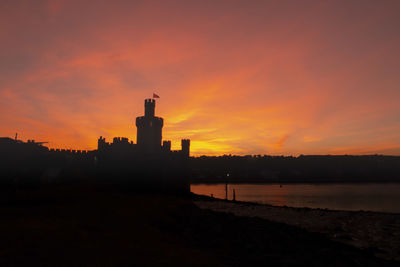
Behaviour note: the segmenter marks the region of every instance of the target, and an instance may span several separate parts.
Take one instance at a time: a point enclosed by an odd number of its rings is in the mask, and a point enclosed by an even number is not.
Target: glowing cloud
[[[314,2],[254,1],[164,1],[154,3],[150,1],[98,1],[94,4],[78,1],[3,1],[0,5],[0,135],[13,137],[16,131],[22,139],[33,139],[50,142],[49,146],[79,149],[95,149],[98,136],[125,136],[136,141],[135,117],[143,114],[143,98],[150,97],[155,88],[161,97],[157,102],[156,114],[165,118],[164,139],[172,140],[173,148],[179,148],[181,138],[191,138],[191,154],[284,154],[288,155],[307,154],[379,153],[400,154],[400,110],[398,106],[400,77],[398,73],[400,58],[399,15],[400,2],[362,3],[355,1]]]

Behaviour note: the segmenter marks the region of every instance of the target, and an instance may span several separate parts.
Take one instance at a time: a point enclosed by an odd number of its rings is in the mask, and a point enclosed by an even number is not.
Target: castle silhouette
[[[155,99],[145,99],[145,114],[136,118],[137,134],[137,143],[135,144],[126,137],[114,137],[112,143],[106,142],[105,138],[101,136],[98,140],[98,145],[97,150],[88,151],[84,150],[60,149],[48,148],[42,145],[48,142],[37,142],[34,140],[28,140],[25,142],[7,137],[0,137],[0,148],[2,152],[1,155],[26,154],[26,153],[31,154],[50,152],[62,152],[66,154],[78,155],[87,154],[97,155],[106,152],[119,154],[127,152],[126,156],[135,153],[137,156],[163,154],[171,154],[180,155],[188,158],[190,154],[190,139],[181,139],[181,150],[171,150],[171,141],[167,140],[162,141],[162,129],[164,121],[163,118],[155,116],[155,107],[156,103]]]
[[[156,103],[155,99],[145,99],[144,105],[145,109],[144,116],[140,116],[136,118],[137,136],[137,143],[135,144],[126,137],[114,137],[112,143],[108,143],[105,138],[101,136],[98,140],[98,152],[103,153],[107,152],[121,155],[125,153],[128,155],[137,154],[135,155],[164,154],[179,154],[185,157],[189,157],[190,151],[190,139],[181,139],[181,150],[171,151],[171,141],[167,140],[162,141],[162,129],[164,121],[163,118],[155,116],[155,107]]]
[[[44,146],[44,142],[37,142],[33,140],[23,141],[6,137],[0,138],[0,175],[8,178],[0,181],[1,183],[15,184],[17,179],[19,184],[39,184],[45,181],[61,179],[68,182],[77,177],[88,177],[95,178],[97,182],[105,181],[109,184],[128,185],[134,185],[136,189],[158,189],[188,193],[189,189],[188,169],[187,165],[190,153],[190,139],[181,139],[181,150],[171,150],[171,141],[167,140],[162,142],[162,129],[164,122],[163,118],[155,116],[155,110],[156,100],[146,98],[144,102],[145,110],[144,116],[136,117],[137,135],[137,144],[125,137],[114,137],[112,143],[106,142],[106,138],[99,136],[97,149],[89,151],[81,150],[55,149]]]

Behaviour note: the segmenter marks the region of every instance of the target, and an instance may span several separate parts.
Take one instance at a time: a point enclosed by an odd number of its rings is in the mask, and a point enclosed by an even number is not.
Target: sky
[[[172,149],[179,149],[181,138],[191,138],[191,155],[254,154],[283,155],[318,154],[377,154],[400,155],[400,11],[400,1],[339,0],[331,1],[259,1],[255,0],[143,1],[115,0],[111,1],[39,0],[32,1],[2,0],[0,4],[0,136],[14,137],[17,131],[20,140],[48,141],[48,147],[91,150],[96,149],[98,136],[103,136],[109,140],[117,136],[127,137],[136,142],[135,118],[144,113],[144,99],[157,92],[156,115],[164,118],[163,140],[172,140]]]

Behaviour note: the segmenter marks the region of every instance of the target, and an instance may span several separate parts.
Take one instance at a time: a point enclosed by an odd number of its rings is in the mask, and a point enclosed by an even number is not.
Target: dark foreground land
[[[94,188],[70,186],[54,186],[33,190],[18,191],[16,202],[0,205],[0,266],[127,266],[138,265],[142,266],[175,265],[268,266],[399,266],[398,262],[376,258],[371,250],[362,250],[342,243],[329,240],[325,235],[309,232],[298,227],[259,218],[241,217],[199,208],[194,203],[193,196],[187,198],[135,193],[107,188]]]
[[[351,245],[362,249],[371,251],[376,256],[390,260],[395,260],[400,262],[400,213],[391,213],[364,211],[348,211],[321,209],[299,208],[276,206],[246,202],[220,200],[202,196],[198,196],[194,202],[198,207],[219,212],[231,213],[237,216],[256,217],[272,221],[300,227],[311,232],[316,232],[325,234],[329,239]]]

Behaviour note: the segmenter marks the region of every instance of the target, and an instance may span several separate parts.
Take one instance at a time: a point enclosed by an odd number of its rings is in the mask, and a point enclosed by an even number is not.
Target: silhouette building
[[[162,132],[163,122],[163,118],[155,116],[155,99],[145,99],[145,112],[144,116],[136,117],[137,135],[137,144],[138,148],[146,152],[158,152],[161,150]]]
[[[190,139],[181,139],[181,150],[171,150],[171,141],[167,140],[162,140],[162,129],[164,122],[163,118],[155,116],[155,109],[156,103],[155,99],[145,99],[144,104],[145,109],[144,116],[140,116],[136,118],[137,134],[137,144],[125,137],[114,137],[112,142],[107,142],[105,138],[101,136],[99,137],[97,150],[90,151],[82,150],[60,149],[49,148],[42,145],[48,142],[36,142],[32,139],[25,142],[21,140],[13,139],[6,137],[0,137],[0,150],[4,152],[0,154],[5,157],[8,155],[18,155],[37,154],[41,153],[48,154],[78,155],[99,155],[104,153],[117,155],[121,158],[132,158],[132,156],[139,157],[145,155],[161,155],[166,156],[170,155],[181,156],[188,158],[190,155]]]
[[[33,181],[35,177],[46,179],[55,173],[64,177],[74,177],[74,172],[82,172],[83,176],[93,175],[100,179],[112,179],[113,183],[127,184],[135,182],[136,188],[144,188],[158,190],[168,190],[172,192],[189,192],[189,186],[187,177],[188,163],[190,152],[190,139],[181,139],[181,150],[171,150],[171,141],[162,139],[162,129],[164,122],[163,118],[155,116],[156,101],[152,99],[145,99],[144,104],[145,109],[144,116],[136,117],[137,135],[137,144],[125,137],[114,137],[112,142],[107,142],[105,138],[100,135],[97,150],[88,151],[84,150],[56,149],[43,146],[44,142],[27,141],[17,140],[17,136],[13,139],[6,137],[0,139],[0,168],[5,176],[12,177],[29,177],[28,181]]]
[[[162,130],[164,123],[163,118],[155,116],[155,109],[156,103],[155,99],[145,99],[144,104],[144,116],[140,116],[136,118],[137,136],[137,143],[135,144],[126,137],[114,137],[112,143],[106,142],[105,138],[101,136],[98,140],[98,152],[107,152],[124,157],[130,155],[134,155],[138,156],[143,155],[179,155],[185,157],[190,157],[190,139],[181,139],[181,150],[175,151],[171,151],[171,141],[167,140],[162,140]]]
[[[189,157],[190,151],[190,140],[188,139],[182,139],[181,142],[181,146],[182,150],[181,150],[183,154],[185,157]]]
[[[144,116],[136,117],[137,135],[137,144],[125,137],[114,137],[112,142],[107,142],[105,138],[100,135],[97,150],[88,151],[84,150],[60,149],[49,148],[42,145],[48,142],[37,142],[33,140],[23,141],[17,139],[18,135],[13,139],[6,137],[0,139],[0,175],[7,178],[0,181],[0,186],[11,190],[10,197],[6,197],[11,199],[17,185],[22,188],[38,188],[43,183],[72,183],[78,179],[95,179],[90,181],[103,185],[121,187],[125,190],[185,194],[190,192],[188,173],[190,149],[190,140],[186,139],[181,140],[182,149],[175,151],[171,150],[171,141],[162,139],[163,118],[155,116],[155,109],[156,101],[152,99],[145,99],[145,107]]]

